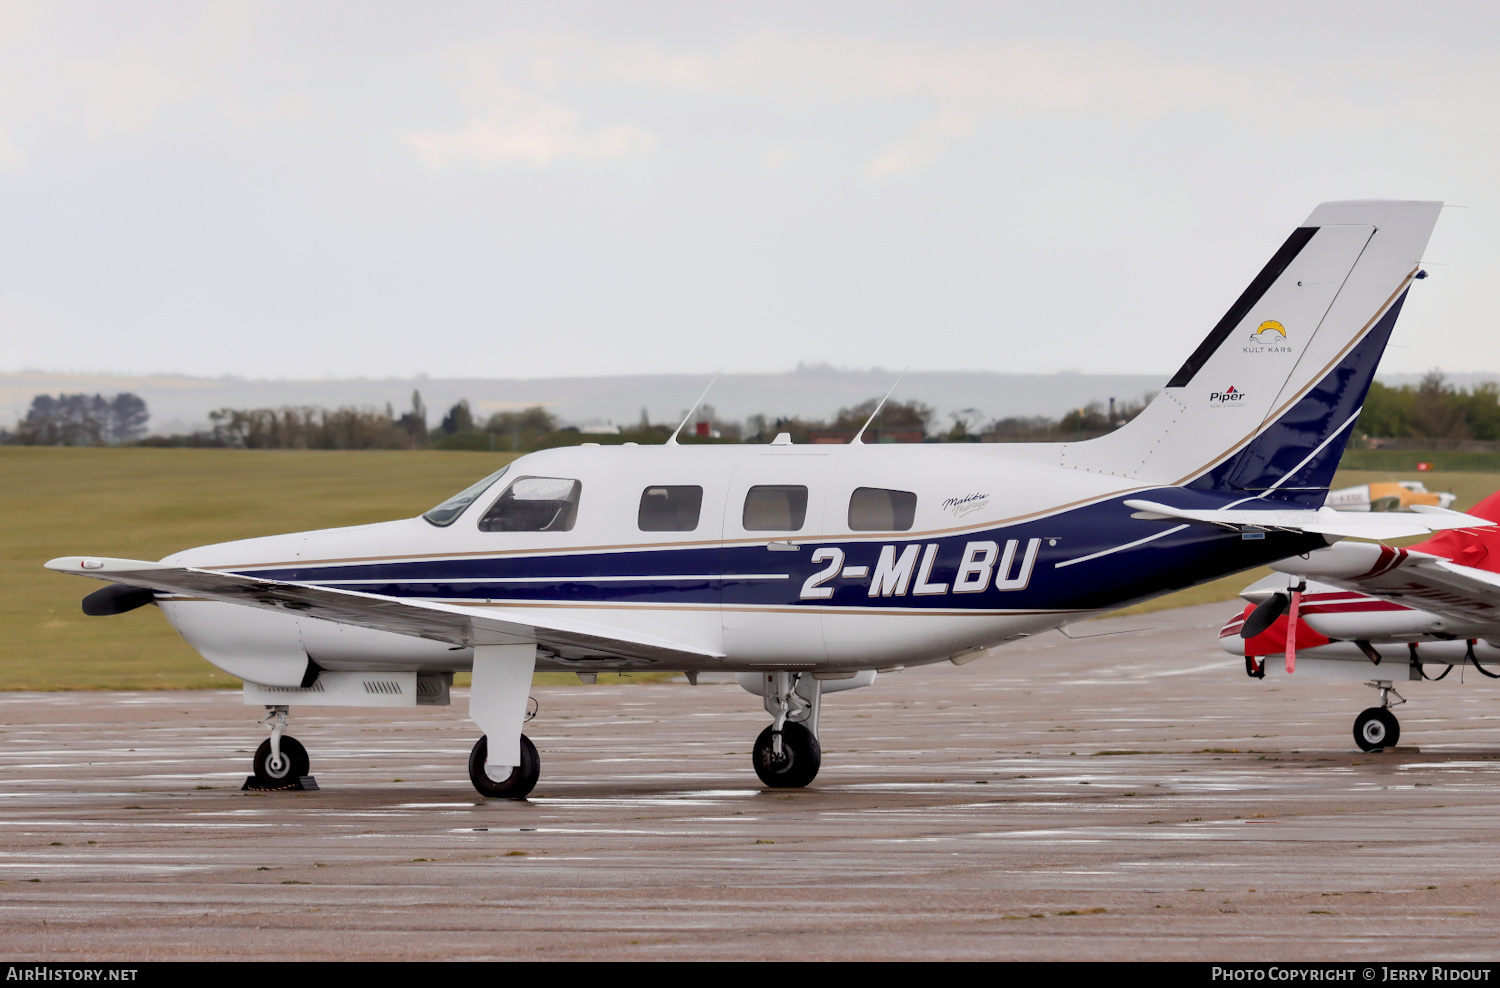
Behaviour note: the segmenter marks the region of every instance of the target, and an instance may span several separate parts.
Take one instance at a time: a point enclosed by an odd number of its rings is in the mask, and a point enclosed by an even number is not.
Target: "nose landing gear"
[[[1395,705],[1406,702],[1394,688],[1391,681],[1369,681],[1366,685],[1379,690],[1381,695],[1381,706],[1364,709],[1355,719],[1353,733],[1357,746],[1364,751],[1374,751],[1396,746],[1400,736],[1400,723],[1389,708],[1393,705],[1390,697],[1395,696]]]
[[[318,788],[316,781],[310,774],[310,759],[304,746],[285,732],[288,706],[267,706],[268,713],[259,723],[271,725],[271,735],[258,746],[253,759],[253,775],[247,778],[243,788],[249,790],[314,790]]]

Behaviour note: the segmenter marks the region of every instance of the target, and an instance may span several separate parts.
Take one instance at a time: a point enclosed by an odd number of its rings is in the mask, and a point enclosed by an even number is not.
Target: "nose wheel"
[[[1368,708],[1360,713],[1354,721],[1353,735],[1357,745],[1363,752],[1395,747],[1400,737],[1400,727],[1397,719],[1390,709],[1393,696],[1395,705],[1406,702],[1393,687],[1393,682],[1376,680],[1364,684],[1378,690],[1381,695],[1381,706]]]
[[[310,761],[307,751],[301,743],[289,735],[281,735],[279,757],[273,752],[271,738],[264,739],[255,752],[253,763],[255,779],[264,786],[272,788],[299,781],[310,773]]]
[[[1359,714],[1354,723],[1353,734],[1357,745],[1364,751],[1372,751],[1395,746],[1399,740],[1400,728],[1397,718],[1388,709],[1373,707],[1365,710]]]

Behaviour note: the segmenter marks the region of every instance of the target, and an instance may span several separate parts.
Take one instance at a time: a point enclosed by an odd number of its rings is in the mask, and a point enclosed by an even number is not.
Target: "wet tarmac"
[[[468,785],[465,762],[475,735],[461,695],[446,709],[294,711],[291,732],[308,746],[321,792],[252,794],[238,790],[264,731],[236,693],[0,693],[0,951],[12,959],[848,958],[1015,959],[1373,960],[1494,959],[1500,950],[1500,683],[1403,684],[1402,750],[1374,755],[1353,752],[1352,719],[1376,694],[1354,682],[1252,680],[1214,642],[1230,604],[1096,622],[1097,630],[1151,629],[1074,641],[1049,633],[965,665],[908,670],[824,701],[822,774],[806,791],[766,791],[749,768],[750,742],[766,722],[757,700],[733,685],[538,688],[541,716],[527,728],[542,754],[543,779],[529,802],[483,802]]]

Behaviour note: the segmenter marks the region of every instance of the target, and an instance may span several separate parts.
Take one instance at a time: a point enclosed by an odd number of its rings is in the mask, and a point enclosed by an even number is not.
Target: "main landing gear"
[[[816,678],[800,673],[777,672],[765,674],[765,708],[775,719],[756,739],[753,752],[753,765],[760,780],[771,788],[798,788],[807,786],[817,776],[821,763],[821,749],[816,735],[822,685]]]
[[[1365,752],[1395,747],[1400,737],[1400,724],[1389,707],[1406,702],[1393,687],[1392,681],[1371,681],[1364,684],[1380,691],[1382,705],[1365,709],[1355,719],[1353,733],[1357,746]],[[1395,704],[1390,699],[1395,696]]]
[[[285,733],[288,706],[267,706],[268,713],[259,723],[271,725],[271,735],[258,746],[253,759],[253,775],[246,780],[245,789],[316,789],[316,783],[310,775],[310,760],[304,745]]]
[[[535,700],[529,697],[536,661],[537,645],[491,645],[475,644],[469,714],[483,733],[472,749],[469,761],[469,774],[472,785],[481,796],[489,798],[523,799],[529,795],[539,780],[540,763],[537,748],[520,730],[537,712]]]

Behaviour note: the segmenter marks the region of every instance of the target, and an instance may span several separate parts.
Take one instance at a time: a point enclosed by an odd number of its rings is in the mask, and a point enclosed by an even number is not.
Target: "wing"
[[[685,661],[697,664],[723,655],[664,640],[549,615],[542,618],[518,608],[477,608],[392,597],[137,560],[90,557],[60,557],[45,564],[48,569],[132,586],[270,610],[295,613],[339,623],[377,629],[459,645],[535,643],[548,648],[666,662]]]
[[[1321,582],[1467,622],[1500,620],[1500,575],[1455,563],[1442,557],[1416,551],[1366,543],[1341,543],[1300,556],[1292,557],[1272,564],[1272,568],[1284,573],[1316,579]]]
[[[1317,509],[1184,509],[1146,500],[1130,499],[1123,502],[1126,507],[1134,509],[1133,518],[1153,520],[1177,520],[1236,529],[1277,530],[1379,540],[1429,534],[1440,530],[1494,526],[1494,522],[1434,506],[1414,505],[1411,513],[1368,512],[1341,512],[1325,507]]]

